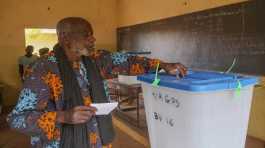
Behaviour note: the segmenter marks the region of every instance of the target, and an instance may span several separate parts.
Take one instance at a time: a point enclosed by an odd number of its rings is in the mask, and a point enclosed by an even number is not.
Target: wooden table
[[[138,128],[140,125],[140,95],[139,95],[142,91],[141,84],[139,83],[132,84],[128,84],[117,81],[112,81],[114,82],[110,82],[116,87],[112,89],[116,90],[115,91],[115,93],[118,97],[117,102],[118,100],[118,111],[123,112],[134,110],[136,109],[136,120]],[[121,108],[122,103],[126,102],[127,101],[131,99],[136,99],[136,106],[132,107],[125,108]],[[124,97],[124,94],[122,94],[122,89],[126,89],[129,90],[128,95],[129,96],[125,97],[126,99],[121,98]]]

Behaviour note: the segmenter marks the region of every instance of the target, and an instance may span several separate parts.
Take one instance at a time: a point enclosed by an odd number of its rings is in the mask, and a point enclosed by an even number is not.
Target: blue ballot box
[[[249,116],[253,92],[253,86],[258,83],[258,79],[255,77],[233,74],[227,74],[215,72],[197,71],[189,71],[188,75],[181,79],[178,79],[174,76],[163,74],[159,74],[160,81],[158,86],[153,86],[152,83],[155,77],[155,74],[148,74],[140,76],[137,78],[142,84],[145,108],[150,142],[151,144],[151,148],[244,148],[247,132]]]

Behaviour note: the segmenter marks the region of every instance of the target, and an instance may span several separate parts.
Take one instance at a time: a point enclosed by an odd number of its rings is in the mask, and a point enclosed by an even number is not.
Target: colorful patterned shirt
[[[57,111],[63,111],[64,97],[62,81],[60,77],[57,61],[52,51],[48,57],[39,59],[31,68],[32,70],[28,74],[22,88],[17,104],[9,115],[7,119],[10,125],[10,127],[28,135],[31,136],[31,145],[35,148],[58,148],[60,144],[60,134],[61,124],[56,122]],[[104,83],[107,96],[108,96],[106,80],[116,77],[118,74],[137,75],[153,71],[155,70],[156,66],[159,61],[155,59],[149,59],[142,57],[134,56],[129,54],[116,52],[117,53],[111,53],[107,51],[101,50],[93,52],[90,56],[91,58],[95,62],[99,69],[101,74],[104,79]],[[81,90],[81,93],[84,100],[84,105],[89,105],[93,101],[90,96],[89,87],[89,83],[86,77],[86,70],[81,62],[74,62],[72,65]],[[111,144],[103,146],[100,140],[98,132],[97,122],[95,118],[93,118],[87,122],[88,132],[88,139],[91,148],[110,148]]]

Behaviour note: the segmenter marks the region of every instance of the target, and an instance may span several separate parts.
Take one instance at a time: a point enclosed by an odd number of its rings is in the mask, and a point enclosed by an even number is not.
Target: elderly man
[[[20,95],[18,103],[8,117],[8,121],[11,127],[31,136],[31,143],[33,147],[90,148],[94,148],[111,147],[111,143],[114,138],[111,115],[103,116],[95,116],[96,108],[90,106],[90,102],[97,103],[109,102],[105,88],[104,79],[112,78],[119,73],[131,75],[137,75],[149,72],[154,70],[159,61],[162,68],[169,72],[175,69],[179,70],[181,75],[184,76],[186,72],[186,68],[180,64],[176,64],[164,63],[155,59],[150,59],[119,53],[112,53],[105,51],[93,51],[95,39],[93,35],[93,31],[89,22],[82,18],[74,17],[70,17],[61,20],[57,25],[58,44],[54,48],[47,58],[41,59],[33,66],[32,73],[27,77]]]

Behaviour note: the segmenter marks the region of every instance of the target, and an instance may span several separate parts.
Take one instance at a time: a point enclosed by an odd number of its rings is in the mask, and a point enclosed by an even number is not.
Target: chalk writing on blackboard
[[[200,20],[206,20],[212,18],[226,16],[237,15],[241,15],[243,11],[243,9],[242,8],[238,8],[238,9],[227,11],[228,10],[224,11],[219,11],[212,13],[201,14],[195,15],[191,15],[184,18],[184,21],[191,22],[189,21]]]
[[[254,0],[217,8],[206,10],[159,20],[132,26],[130,31],[126,30],[126,28],[121,28],[122,31],[118,33],[118,36],[122,36],[122,38],[118,44],[120,48],[132,50],[146,48],[153,52],[150,57],[182,62],[189,67],[211,70],[221,70],[228,66],[231,60],[235,57],[239,58],[237,66],[234,72],[249,74],[261,75],[265,75],[265,69],[260,68],[264,65],[265,53],[265,20],[263,19],[265,12],[265,3],[261,0],[256,1]],[[165,51],[165,52],[158,51],[158,49]]]

